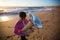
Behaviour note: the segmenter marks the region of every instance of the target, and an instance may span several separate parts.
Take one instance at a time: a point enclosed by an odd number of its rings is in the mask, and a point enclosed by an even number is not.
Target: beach
[[[42,24],[42,28],[38,29],[37,27],[36,30],[30,34],[30,35],[26,37],[28,40],[59,40],[59,34],[60,20],[60,6],[54,7],[56,6],[51,6],[53,7],[49,7],[47,8],[52,8],[52,10],[50,11],[43,10],[38,12],[35,12],[35,15],[40,19]],[[7,39],[8,40],[18,40],[16,39],[20,40],[19,39],[14,33],[14,27],[16,23],[19,19],[15,19],[13,20],[12,20],[4,22],[0,22],[0,38],[4,39],[3,40]]]

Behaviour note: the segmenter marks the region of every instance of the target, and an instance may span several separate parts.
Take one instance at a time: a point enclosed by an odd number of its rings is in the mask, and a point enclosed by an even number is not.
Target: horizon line
[[[0,8],[12,7],[54,7],[52,6],[0,6]]]

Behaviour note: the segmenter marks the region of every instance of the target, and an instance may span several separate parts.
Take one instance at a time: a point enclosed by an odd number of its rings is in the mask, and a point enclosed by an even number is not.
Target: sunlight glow
[[[0,21],[8,21],[10,19],[6,16],[2,16],[1,18],[0,16]]]

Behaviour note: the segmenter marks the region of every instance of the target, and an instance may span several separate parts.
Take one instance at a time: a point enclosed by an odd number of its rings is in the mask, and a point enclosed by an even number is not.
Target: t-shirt
[[[15,26],[14,31],[15,34],[17,35],[24,36],[24,33],[21,31],[25,26],[28,22],[27,18],[26,20],[25,18],[24,22],[23,22],[19,20],[18,21]],[[19,33],[19,31],[20,31],[20,32]]]

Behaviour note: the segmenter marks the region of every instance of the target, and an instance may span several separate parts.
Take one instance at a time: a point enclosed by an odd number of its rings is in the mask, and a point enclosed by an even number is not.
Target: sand
[[[42,24],[43,27],[39,29],[37,29],[28,36],[26,38],[29,40],[59,40],[59,34],[60,20],[60,7],[50,7],[54,9],[51,11],[46,11],[44,10],[40,12],[36,12],[37,17],[41,20]],[[18,39],[18,37],[14,35],[14,26],[18,19],[14,19],[16,20],[13,20],[5,22],[0,22],[0,38],[4,38],[2,39],[4,40],[5,39],[9,40],[13,40],[11,39],[16,40]],[[1,36],[2,36],[3,37],[1,37]]]

